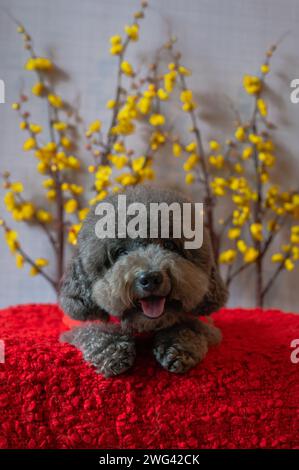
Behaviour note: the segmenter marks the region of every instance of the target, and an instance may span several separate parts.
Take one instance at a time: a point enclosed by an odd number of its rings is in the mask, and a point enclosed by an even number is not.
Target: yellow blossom
[[[137,104],[137,107],[139,111],[143,114],[148,114],[150,111],[152,102],[150,98],[145,97],[141,97]]]
[[[16,231],[12,230],[7,230],[5,233],[5,238],[6,242],[12,253],[15,253],[19,246],[18,243],[18,235]]]
[[[258,241],[262,241],[263,239],[263,232],[262,234],[263,227],[261,223],[252,223],[250,227],[250,231],[251,233],[253,238]]]
[[[216,168],[219,169],[223,168],[224,164],[224,159],[223,155],[210,155],[209,158],[209,163]]]
[[[174,70],[173,70],[168,73],[164,75],[164,87],[166,91],[166,92],[170,93],[172,92],[175,85],[177,74],[178,73]]]
[[[262,64],[260,68],[260,69],[263,74],[267,74],[269,72],[270,68],[268,64]]]
[[[17,253],[16,256],[16,267],[20,269],[24,266],[24,261],[25,261],[23,256],[19,253]]]
[[[158,96],[160,100],[164,101],[168,99],[169,97],[169,95],[164,89],[160,88],[157,92],[157,96]]]
[[[70,214],[75,212],[78,207],[78,201],[72,198],[65,202],[64,207],[65,211]]]
[[[125,31],[125,32],[132,41],[137,41],[139,37],[139,28],[138,24],[134,23],[136,24],[129,25],[131,26],[126,25],[124,29]]]
[[[83,187],[81,185],[75,184],[70,184],[69,188],[70,192],[76,195],[79,195],[83,193]]]
[[[20,208],[20,214],[21,220],[32,220],[33,216],[34,216],[35,208],[33,204],[28,202],[25,202]]]
[[[165,122],[165,117],[161,114],[152,114],[150,117],[149,121],[152,126],[160,126],[164,124]]]
[[[127,186],[136,184],[137,180],[136,176],[135,176],[130,173],[125,173],[121,175],[117,177],[116,176],[116,181],[123,185],[123,186]]]
[[[118,55],[122,52],[123,48],[122,41],[121,37],[119,35],[115,35],[110,38],[111,47],[110,49],[110,53],[113,55]]]
[[[58,121],[53,123],[53,127],[56,131],[61,132],[67,129],[68,124],[62,121]]]
[[[109,159],[117,169],[121,169],[128,164],[128,158],[125,154],[121,154],[119,155],[111,155],[110,154]]]
[[[73,245],[76,245],[77,243],[78,234],[80,230],[82,225],[80,224],[75,224],[71,226],[68,233],[68,242]]]
[[[115,100],[111,99],[107,101],[106,106],[108,109],[112,109],[114,108],[116,104]]]
[[[13,193],[14,192],[7,192],[4,197],[4,202],[8,211],[12,211],[14,208],[16,203],[15,201],[15,197]]]
[[[62,136],[60,141],[61,145],[65,148],[70,148],[72,144],[71,145],[71,140],[67,137],[66,136]]]
[[[284,259],[284,255],[281,253],[276,253],[272,255],[271,259],[273,263],[282,262]]]
[[[295,233],[291,233],[290,240],[292,244],[299,244],[299,235]]]
[[[195,175],[192,173],[190,172],[185,175],[185,180],[186,184],[193,184],[195,180]]]
[[[114,148],[115,152],[120,153],[124,153],[126,150],[123,142],[122,141],[118,141],[113,145],[113,150]]]
[[[152,150],[156,150],[162,145],[165,143],[166,139],[165,135],[162,132],[156,131],[152,133],[150,140],[151,148]]]
[[[72,168],[73,169],[79,169],[80,167],[80,163],[78,159],[74,156],[73,157],[72,155],[67,158],[67,163],[68,167]]]
[[[246,133],[244,127],[240,126],[236,129],[235,134],[235,138],[239,141],[244,141],[246,137]]]
[[[271,167],[274,165],[275,161],[276,160],[274,155],[268,152],[259,152],[258,157],[261,162],[263,162],[266,166]]]
[[[145,163],[146,159],[144,155],[133,160],[132,165],[133,170],[137,173],[144,168]]]
[[[47,198],[51,201],[55,199],[56,197],[56,191],[53,189],[52,189],[48,191],[46,197],[47,195]]]
[[[260,78],[256,76],[245,75],[243,79],[243,85],[245,89],[248,94],[252,94],[256,95],[260,93],[262,86],[262,84]]]
[[[185,149],[188,153],[192,153],[196,151],[197,149],[197,145],[195,141],[191,141],[185,148]]]
[[[62,98],[58,95],[53,94],[49,94],[48,96],[48,100],[51,105],[55,108],[61,108],[63,103],[62,100]]]
[[[235,172],[240,174],[244,172],[244,168],[243,167],[240,163],[236,163],[234,166],[234,168]]]
[[[236,250],[232,249],[228,249],[220,254],[219,258],[219,262],[223,264],[229,264],[233,263],[237,255],[237,254]]]
[[[28,151],[34,149],[36,146],[36,140],[32,137],[29,138],[25,141],[23,145],[23,149],[24,151]]]
[[[243,160],[247,160],[253,153],[253,148],[251,146],[247,146],[243,148],[242,154],[242,158]]]
[[[37,171],[42,174],[45,174],[48,168],[47,164],[43,162],[39,162],[37,165]]]
[[[214,151],[215,151],[219,150],[220,146],[219,142],[215,140],[213,140],[209,142],[210,149]]]
[[[247,249],[247,246],[245,242],[243,241],[245,240],[238,240],[237,245],[238,250],[242,253],[245,253]]]
[[[27,127],[27,122],[25,121],[21,121],[19,125],[19,126],[21,130],[25,130]]]
[[[181,145],[177,142],[174,142],[172,148],[173,155],[176,157],[180,157],[181,153],[182,153],[182,149]]]
[[[79,220],[82,221],[85,219],[88,214],[90,209],[88,208],[84,208],[80,210],[79,209],[78,214]]]
[[[38,82],[34,84],[31,90],[32,94],[36,95],[37,96],[41,96],[45,88],[43,84],[44,83]]]
[[[36,213],[36,217],[40,222],[44,223],[48,223],[52,222],[53,218],[52,214],[47,211],[43,209],[38,209]]]
[[[29,275],[33,277],[37,275],[38,273],[39,275],[39,270],[34,266],[33,266],[30,268]]]
[[[241,231],[241,229],[239,228],[233,228],[229,229],[228,233],[228,237],[229,239],[234,240],[240,237]]]
[[[125,75],[129,76],[133,76],[134,74],[133,68],[131,64],[127,61],[123,61],[121,64],[121,70]]]
[[[29,126],[30,130],[33,134],[37,134],[41,132],[42,130],[42,126],[39,126],[41,125],[31,123]]]
[[[117,35],[115,35],[111,37],[110,40],[111,45],[115,45],[121,43],[122,39],[121,40],[121,36]]]
[[[49,263],[49,261],[47,259],[43,258],[39,258],[35,259],[35,265],[40,268],[43,267],[47,266]]]
[[[291,271],[293,271],[295,267],[295,265],[292,260],[288,258],[287,260],[286,258],[284,265],[286,269],[286,270]]]
[[[249,141],[256,145],[257,145],[261,144],[263,139],[262,138],[261,136],[251,133],[249,136]]]
[[[180,94],[180,99],[182,102],[183,103],[182,108],[184,111],[188,112],[194,109],[195,108],[195,104],[193,100],[193,94],[191,90],[187,89],[184,89]]]
[[[243,258],[245,263],[250,263],[255,261],[259,255],[258,249],[257,251],[254,247],[248,247],[244,253],[244,254]]]
[[[21,193],[24,189],[23,184],[20,182],[13,182],[10,186],[10,190],[15,193]]]
[[[180,74],[185,76],[189,76],[191,75],[191,71],[185,67],[183,66],[179,66],[178,70]]]
[[[31,58],[33,57],[29,58],[26,64],[25,65],[25,69],[29,70],[48,71],[52,69],[53,65],[50,59],[39,57]]]
[[[192,101],[193,98],[193,94],[191,90],[187,89],[184,89],[180,94],[180,99],[183,103],[186,102]]]
[[[19,110],[20,108],[20,104],[18,103],[13,103],[12,105],[12,109],[15,110]]]
[[[93,205],[94,203],[102,200],[106,198],[108,194],[106,190],[103,190],[99,192],[96,196],[96,197],[93,198],[89,201],[89,205]]]
[[[223,196],[227,193],[226,192],[227,183],[225,179],[220,177],[217,177],[213,179],[213,180],[210,184],[214,194],[217,196]]]
[[[188,157],[183,166],[184,171],[188,172],[192,170],[197,164],[199,161],[199,157],[196,153],[192,154]]]
[[[257,106],[260,113],[263,117],[267,116],[267,106],[265,102],[262,98],[259,98],[257,101]]]

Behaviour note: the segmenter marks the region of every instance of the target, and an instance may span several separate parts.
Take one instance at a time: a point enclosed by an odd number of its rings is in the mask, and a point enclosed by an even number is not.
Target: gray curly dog
[[[168,238],[162,237],[159,230],[159,238],[150,238],[149,234],[144,238],[116,237],[99,239],[94,230],[98,219],[94,206],[87,217],[79,234],[77,251],[63,277],[60,294],[60,304],[65,312],[73,319],[87,321],[86,325],[75,328],[63,334],[60,340],[70,343],[82,351],[85,360],[93,364],[98,371],[106,377],[117,375],[126,371],[133,365],[136,356],[135,341],[136,333],[152,332],[152,342],[153,354],[162,367],[172,372],[183,373],[198,364],[205,356],[210,346],[219,343],[221,339],[221,333],[216,327],[200,320],[198,316],[211,314],[225,304],[227,297],[227,292],[216,268],[211,249],[209,237],[205,229],[202,246],[197,249],[186,249],[184,233],[180,238],[173,237],[173,220],[170,213],[170,230]],[[128,204],[139,202],[149,208],[150,203],[177,203],[181,206],[190,200],[178,192],[140,186],[125,192]],[[117,211],[118,193],[105,198]],[[119,320],[116,324],[109,322],[110,315]],[[148,209],[145,222],[150,223]],[[90,320],[101,320],[94,323]]]

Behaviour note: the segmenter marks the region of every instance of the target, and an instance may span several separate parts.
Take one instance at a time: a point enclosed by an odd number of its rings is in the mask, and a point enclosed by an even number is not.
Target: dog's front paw
[[[133,364],[135,360],[136,355],[135,346],[134,342],[128,339],[120,338],[117,342],[113,341],[103,350],[89,359],[97,369],[100,373],[107,377],[118,375],[128,370]]]
[[[104,331],[100,325],[91,324],[86,326],[76,328],[65,333],[61,336],[61,341],[70,343],[75,346],[83,353],[84,359],[95,367],[99,373],[102,373],[105,377],[109,377],[123,373],[130,368],[133,364],[136,356],[134,339],[128,335]]]
[[[191,331],[185,331],[176,332],[174,335],[161,333],[156,337],[153,352],[156,359],[162,366],[164,368],[171,372],[178,373],[182,373],[186,372],[200,362],[206,354],[208,350],[208,344],[206,339],[203,335],[199,335]]]

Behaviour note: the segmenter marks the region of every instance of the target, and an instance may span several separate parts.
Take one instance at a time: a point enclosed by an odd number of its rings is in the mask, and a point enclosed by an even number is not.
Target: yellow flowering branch
[[[227,233],[228,238],[235,243],[236,248],[231,248],[221,253],[219,258],[220,262],[228,264],[226,282],[228,286],[240,274],[251,266],[255,265],[256,293],[256,304],[262,306],[266,295],[279,274],[283,269],[294,270],[294,263],[298,258],[299,248],[295,245],[299,242],[299,238],[295,232],[290,238],[292,244],[287,247],[287,255],[277,254],[272,256],[272,262],[280,264],[266,284],[264,278],[264,259],[277,236],[285,226],[298,217],[299,211],[299,204],[298,191],[280,192],[276,186],[269,186],[270,178],[270,168],[275,164],[274,145],[269,136],[269,131],[274,129],[274,125],[267,120],[268,108],[262,95],[265,85],[265,80],[270,68],[270,60],[277,48],[276,43],[267,51],[265,59],[261,67],[261,72],[260,76],[245,75],[243,84],[246,91],[254,100],[252,116],[248,123],[243,124],[237,112],[237,127],[234,138],[227,140],[228,147],[219,169],[227,175],[223,177],[215,177],[212,184],[217,197],[230,196],[236,208],[233,212],[232,222]],[[233,264],[238,262],[238,251],[243,257],[243,263],[233,270]],[[247,232],[252,244],[248,246],[242,238]],[[251,168],[254,175],[252,186],[250,182]],[[219,144],[211,142],[211,147],[219,148]],[[216,161],[210,158],[211,164],[216,165]],[[247,162],[249,167],[247,177],[246,166]],[[298,230],[294,225],[293,230]]]
[[[54,290],[57,290],[58,286],[56,281],[44,271],[43,267],[48,266],[48,261],[44,258],[38,258],[34,260],[27,254],[21,246],[18,240],[18,236],[17,232],[11,229],[7,224],[4,219],[0,215],[0,225],[4,231],[6,241],[9,247],[11,252],[16,255],[16,265],[18,268],[22,268],[26,262],[31,268],[29,273],[32,276],[39,274],[52,286]]]

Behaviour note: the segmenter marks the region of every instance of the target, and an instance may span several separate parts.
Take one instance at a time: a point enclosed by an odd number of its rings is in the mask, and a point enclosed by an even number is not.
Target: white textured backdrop
[[[131,54],[137,60],[150,56],[166,37],[169,31],[178,36],[180,49],[184,56],[184,63],[193,69],[191,84],[198,94],[201,115],[205,119],[204,132],[207,141],[211,136],[221,137],[232,128],[232,116],[227,110],[227,100],[230,99],[245,112],[248,104],[241,85],[243,74],[256,72],[267,47],[285,33],[290,32],[273,60],[272,72],[269,84],[273,104],[271,118],[280,126],[275,138],[281,144],[279,150],[288,163],[282,162],[282,171],[275,176],[276,180],[298,185],[299,174],[298,147],[299,105],[290,104],[290,80],[299,77],[299,0],[152,0],[142,27],[141,39]],[[106,101],[113,91],[116,61],[108,54],[108,41],[110,36],[122,31],[123,25],[130,20],[132,12],[138,8],[139,2],[134,0],[0,0],[0,78],[6,83],[6,104],[0,104],[0,170],[10,169],[16,178],[22,179],[33,195],[39,193],[39,184],[35,177],[34,160],[31,156],[22,154],[23,137],[18,126],[18,121],[10,106],[20,92],[32,83],[30,75],[21,68],[26,56],[13,23],[9,20],[6,11],[24,23],[33,36],[38,52],[54,58],[56,64],[66,71],[68,76],[59,84],[59,92],[78,107],[80,114],[86,122],[99,117]],[[55,300],[53,294],[41,278],[30,278],[22,271],[17,270],[1,235],[0,240],[0,306],[25,302],[43,302]],[[284,277],[275,287],[268,301],[269,305],[299,312],[298,271],[291,278]],[[36,256],[47,256],[46,242],[37,229],[33,232],[18,226],[24,246]],[[250,286],[251,274],[243,274],[243,287],[232,290],[230,305],[253,305]],[[180,178],[177,167],[170,166],[165,155],[165,165],[161,164],[160,177],[171,184]],[[36,121],[43,119],[40,108],[36,107],[32,112]]]

